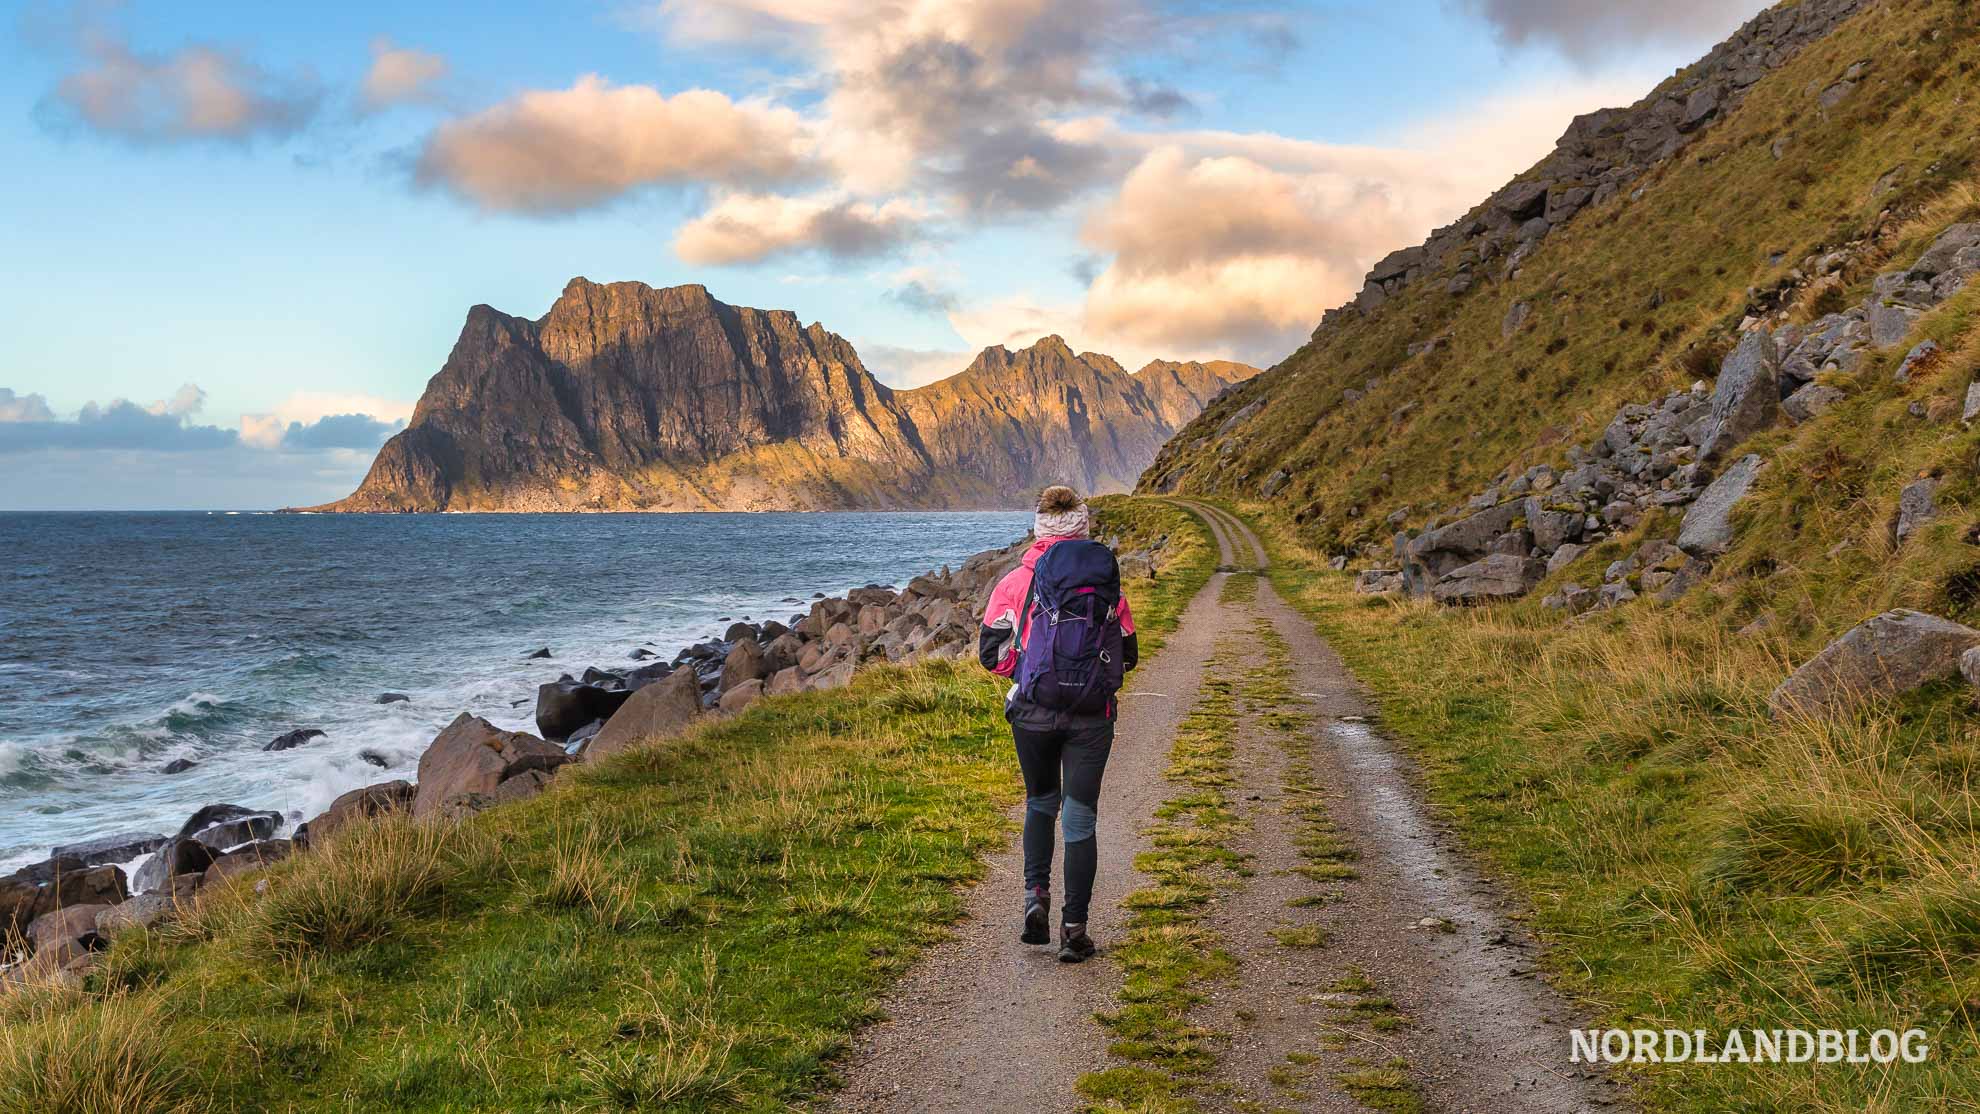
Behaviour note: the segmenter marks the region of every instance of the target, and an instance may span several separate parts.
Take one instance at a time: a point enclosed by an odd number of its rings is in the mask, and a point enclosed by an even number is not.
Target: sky
[[[1325,310],[1352,296],[1369,264],[1455,217],[1544,154],[1575,114],[1636,99],[1764,6],[1759,0],[934,0],[657,0],[304,4],[0,2],[0,313],[0,509],[262,509],[346,495],[443,362],[472,304],[538,318],[571,278],[702,284],[730,304],[789,309],[850,339],[883,382],[907,388],[959,372],[983,346],[1024,346],[1051,332],[1135,368],[1152,358],[1232,358],[1268,366],[1294,351]]]

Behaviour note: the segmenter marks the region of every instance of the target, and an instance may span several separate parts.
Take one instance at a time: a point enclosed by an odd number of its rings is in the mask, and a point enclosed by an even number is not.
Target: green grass
[[[603,762],[567,768],[542,796],[451,826],[393,821],[356,826],[326,846],[205,894],[191,915],[167,928],[121,936],[85,992],[10,997],[0,1021],[0,1110],[72,1111],[780,1109],[826,1089],[854,1028],[873,1019],[883,990],[961,912],[960,884],[980,877],[980,853],[1008,838],[1007,808],[1022,792],[1000,713],[1000,685],[968,662],[864,670],[849,689],[762,701],[745,714]],[[1098,503],[1101,526],[1136,546],[1167,533],[1169,561],[1159,579],[1130,584],[1144,647],[1157,645],[1214,567],[1214,553],[1196,520],[1165,504],[1109,498]]]
[[[1217,1046],[1229,1037],[1192,1020],[1192,1011],[1206,999],[1206,984],[1231,979],[1236,965],[1207,916],[1217,892],[1241,884],[1245,865],[1230,840],[1245,825],[1229,799],[1239,707],[1236,692],[1240,646],[1228,639],[1215,648],[1201,686],[1177,730],[1166,778],[1179,790],[1160,805],[1148,834],[1156,849],[1137,857],[1136,868],[1154,880],[1123,899],[1129,915],[1124,938],[1110,953],[1125,974],[1117,1008],[1099,1018],[1112,1037],[1110,1052],[1126,1064],[1082,1076],[1078,1093],[1102,1109],[1189,1111],[1198,1108],[1189,1091],[1215,1064]]]

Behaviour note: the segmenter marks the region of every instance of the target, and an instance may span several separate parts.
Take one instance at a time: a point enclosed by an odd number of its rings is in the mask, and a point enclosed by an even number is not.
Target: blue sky
[[[470,304],[538,317],[570,278],[706,284],[726,302],[792,310],[852,339],[883,380],[909,386],[961,369],[975,349],[1055,332],[1135,366],[1151,357],[1280,359],[1377,257],[1426,233],[1542,154],[1574,113],[1633,99],[1760,7],[1756,1],[1682,0],[1658,6],[1567,0],[1255,0],[753,0],[315,6],[131,2],[11,5],[0,27],[0,209],[8,213],[0,301],[11,318],[0,376],[0,508],[254,507],[318,501],[345,494],[444,358]]]

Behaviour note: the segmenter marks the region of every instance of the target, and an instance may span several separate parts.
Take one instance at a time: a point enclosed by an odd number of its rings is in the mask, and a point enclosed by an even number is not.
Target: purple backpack
[[[1112,699],[1124,680],[1119,571],[1115,555],[1107,546],[1085,539],[1070,539],[1053,544],[1036,561],[1024,611],[1024,632],[1015,673],[1018,697],[1037,706],[1083,714],[1110,714]]]

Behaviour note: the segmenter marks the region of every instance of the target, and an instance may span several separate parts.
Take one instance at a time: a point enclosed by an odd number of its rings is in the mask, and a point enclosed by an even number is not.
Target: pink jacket
[[[1045,551],[1058,542],[1071,539],[1063,537],[1043,537],[1034,542],[1024,555],[1019,566],[1005,575],[992,590],[982,621],[982,626],[992,632],[1016,632],[1017,637],[1007,637],[1002,653],[992,670],[996,675],[1011,677],[1016,664],[1017,651],[1022,642],[1018,613],[1030,588],[1035,564]],[[1135,634],[1127,597],[1124,591],[1120,600],[1119,613],[1123,638]]]

